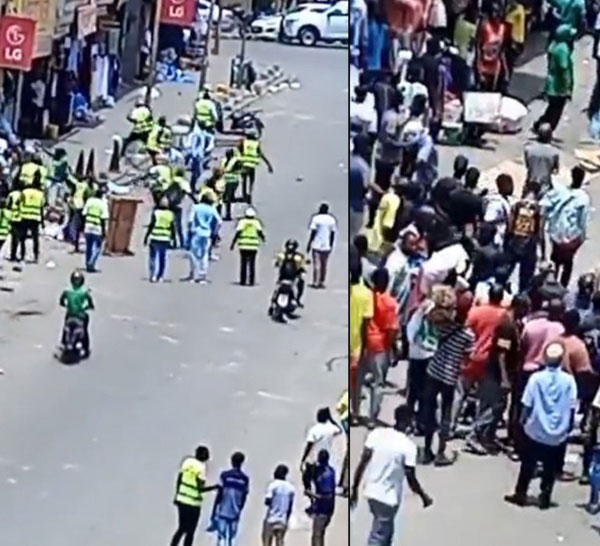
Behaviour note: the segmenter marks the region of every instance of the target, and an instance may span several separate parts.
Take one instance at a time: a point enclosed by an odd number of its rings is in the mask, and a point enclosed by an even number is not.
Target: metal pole
[[[203,53],[203,58],[199,78],[199,92],[203,88],[206,83],[208,65],[209,53],[209,47],[212,23],[212,18],[215,4],[215,0],[211,0],[209,9],[207,30],[204,42]]]
[[[156,68],[158,52],[159,31],[160,27],[160,20],[162,9],[162,0],[156,0],[154,19],[153,24],[152,43],[150,63],[150,73],[148,79],[145,100],[147,106],[151,106],[152,92],[156,77]]]
[[[220,0],[216,0],[216,3],[219,8],[219,10],[216,29],[215,30],[214,43],[212,51],[212,55],[218,55],[220,50],[220,46],[221,26],[223,11]]]
[[[23,72],[19,70],[18,74],[16,95],[15,106],[14,127],[15,133],[19,134],[19,123],[21,115],[21,108],[24,78]]]

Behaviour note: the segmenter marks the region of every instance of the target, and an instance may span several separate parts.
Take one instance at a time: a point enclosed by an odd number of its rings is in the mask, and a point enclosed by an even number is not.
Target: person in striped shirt
[[[445,453],[447,442],[449,438],[455,389],[458,381],[462,364],[474,349],[475,337],[473,333],[465,324],[466,318],[473,300],[473,294],[467,291],[458,296],[456,315],[454,321],[438,326],[438,347],[426,370],[427,375],[423,398],[423,418],[425,429],[425,449],[423,459],[423,464],[429,464],[433,461],[436,466],[448,466],[454,463],[456,459],[456,452],[451,459]],[[437,400],[439,394],[442,401],[438,449],[435,456],[432,449],[434,433],[437,427],[436,418]]]

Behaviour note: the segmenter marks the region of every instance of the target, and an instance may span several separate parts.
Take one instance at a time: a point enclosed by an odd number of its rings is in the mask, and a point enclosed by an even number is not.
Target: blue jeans
[[[217,546],[234,546],[235,544],[238,531],[239,520],[233,520],[215,516],[213,522],[216,528],[217,534]]]
[[[209,236],[191,234],[190,246],[191,268],[190,277],[196,280],[206,279],[208,272],[208,268],[211,243],[211,237]]]
[[[398,511],[398,506],[391,506],[372,499],[368,499],[369,508],[373,518],[371,530],[367,542],[367,546],[391,546],[393,539],[395,519]]]
[[[96,269],[96,264],[100,254],[101,250],[102,243],[102,239],[101,235],[96,234],[92,233],[85,233],[85,237],[86,247],[85,256],[86,268],[88,271]]]
[[[167,257],[167,251],[169,247],[169,243],[165,241],[150,241],[149,264],[149,279],[161,280],[165,273]]]

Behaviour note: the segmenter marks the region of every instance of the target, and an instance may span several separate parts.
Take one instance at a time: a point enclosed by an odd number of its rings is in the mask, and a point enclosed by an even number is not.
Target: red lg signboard
[[[160,22],[163,23],[187,27],[192,26],[195,16],[195,0],[163,0],[162,3]]]
[[[0,67],[25,71],[31,70],[31,63],[35,46],[35,40],[36,22],[32,19],[16,16],[4,16],[0,18]]]

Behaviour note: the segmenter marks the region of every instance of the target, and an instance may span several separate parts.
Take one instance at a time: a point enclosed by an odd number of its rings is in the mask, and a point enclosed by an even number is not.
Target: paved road
[[[173,486],[180,458],[202,442],[211,446],[213,458],[208,474],[214,479],[237,448],[247,453],[247,470],[251,477],[251,493],[242,523],[242,543],[258,545],[264,488],[278,462],[288,462],[298,482],[298,467],[304,435],[318,407],[333,404],[346,384],[346,366],[338,365],[328,372],[324,363],[332,356],[346,354],[346,241],[343,235],[333,256],[328,291],[307,293],[304,317],[286,327],[269,322],[265,312],[274,283],[271,258],[288,236],[305,240],[308,217],[322,199],[330,202],[345,233],[347,133],[346,58],[345,51],[291,48],[259,43],[249,45],[249,54],[264,63],[276,61],[300,77],[304,88],[265,99],[267,131],[263,146],[275,165],[275,175],[259,174],[256,205],[265,224],[268,243],[260,255],[258,288],[244,289],[236,286],[237,256],[224,250],[221,261],[211,266],[211,285],[203,287],[178,282],[187,272],[187,261],[172,252],[168,273],[171,282],[153,286],[146,282],[146,255],[140,246],[141,232],[135,233],[137,256],[130,258],[100,258],[101,274],[88,278],[99,307],[92,318],[93,359],[78,368],[66,369],[50,358],[63,317],[54,303],[72,268],[81,260],[46,242],[46,255],[59,262],[55,271],[29,265],[19,291],[2,302],[0,366],[7,372],[0,382],[0,542],[5,546],[123,545],[127,544],[166,545],[174,529]],[[83,131],[69,144],[71,152],[91,142],[102,150],[110,133],[123,130],[119,119],[112,119],[97,132]],[[156,108],[171,116],[188,107],[180,97],[193,95],[189,86],[166,92]],[[347,512],[341,502],[331,530],[332,544],[347,543]],[[309,534],[302,529],[291,532],[290,544],[307,544]],[[9,316],[28,305],[43,313],[39,316]],[[201,532],[196,544],[207,544],[211,538]],[[231,226],[226,227],[223,239],[230,241]],[[181,100],[173,101],[168,93],[176,93]],[[237,45],[225,42],[225,52]]]
[[[435,505],[424,512],[418,499],[407,491],[399,519],[395,544],[420,545],[442,543],[446,546],[476,546],[484,541],[487,546],[521,545],[526,546],[544,546],[559,544],[578,546],[597,542],[600,522],[576,506],[587,501],[588,490],[575,484],[557,486],[555,494],[559,507],[544,513],[534,508],[522,510],[503,503],[503,496],[513,490],[519,467],[505,458],[481,458],[463,453],[454,467],[440,469],[420,467],[417,472],[424,487],[435,499]],[[581,111],[587,104],[594,77],[590,56],[590,42],[585,38],[578,46],[575,59],[576,70],[574,99],[568,106],[557,133],[562,165],[569,168],[575,164],[574,149],[587,139],[587,123]],[[457,153],[466,154],[483,172],[489,172],[499,164],[517,166],[522,163],[523,146],[531,135],[526,131],[518,135],[494,137],[495,149],[490,151],[459,148],[440,148],[441,173],[450,174],[453,159]],[[530,87],[518,89],[520,96],[536,96],[541,89],[546,64],[545,57],[536,57],[518,69],[516,78]],[[600,222],[594,213],[588,239],[577,258],[576,267],[579,273],[598,265],[597,241],[600,234]],[[366,504],[363,500],[351,515],[352,535],[356,545],[365,545],[371,521]],[[356,466],[365,436],[365,429],[353,429],[351,433],[351,465]],[[387,396],[382,419],[391,424],[393,410],[402,400],[397,396]],[[543,110],[541,100],[531,103],[527,129]],[[596,178],[590,177],[589,189],[593,203],[600,203],[600,189]],[[400,365],[390,379],[403,386],[406,372]],[[462,446],[460,442],[452,446],[459,451]],[[536,483],[530,493],[537,494]],[[572,447],[574,457],[580,451]],[[575,470],[579,471],[579,464],[575,464]]]

